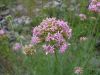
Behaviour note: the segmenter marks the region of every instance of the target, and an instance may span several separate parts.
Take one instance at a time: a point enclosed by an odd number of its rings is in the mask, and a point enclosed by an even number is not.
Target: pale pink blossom
[[[13,47],[13,50],[16,51],[20,50],[22,46],[21,45],[20,43],[15,43]]]
[[[54,46],[48,45],[43,45],[44,50],[46,53],[47,55],[48,53],[53,54],[54,52]]]
[[[84,73],[83,72],[83,68],[81,67],[75,67],[74,69],[74,73],[79,75],[80,74]]]
[[[64,43],[65,44],[61,45],[60,49],[60,53],[64,53],[67,49],[68,48],[68,44]]]
[[[54,36],[51,34],[49,32],[45,40],[45,41],[49,41],[54,40]]]
[[[80,19],[83,20],[87,19],[86,15],[84,14],[79,14]]]
[[[80,37],[80,41],[84,41],[88,39],[87,37]]]
[[[4,35],[5,33],[5,32],[2,28],[0,31],[0,35]]]
[[[96,0],[92,0],[90,3],[88,8],[90,11],[100,13],[100,2]]]
[[[100,2],[97,2],[96,6],[99,7],[100,7]]]

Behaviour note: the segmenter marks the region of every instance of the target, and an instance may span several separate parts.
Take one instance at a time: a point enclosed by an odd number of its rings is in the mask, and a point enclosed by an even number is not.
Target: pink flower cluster
[[[88,9],[91,11],[100,13],[100,2],[96,0],[92,0],[90,4]]]
[[[72,30],[68,25],[68,23],[63,21],[64,20],[56,20],[56,18],[47,18],[41,22],[40,25],[33,28],[33,32],[32,43],[35,44],[39,44],[37,43],[44,42],[45,44],[44,46],[43,44],[44,52],[45,50],[46,54],[51,53],[51,54],[55,52],[55,49],[59,49],[59,52],[64,53],[65,51],[68,47],[68,43],[66,42],[68,38],[69,40],[72,34]]]

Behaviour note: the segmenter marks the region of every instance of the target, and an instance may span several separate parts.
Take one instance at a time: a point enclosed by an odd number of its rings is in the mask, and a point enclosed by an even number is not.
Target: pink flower
[[[5,33],[5,32],[2,28],[0,31],[0,35],[4,35]]]
[[[40,25],[33,28],[33,33],[32,42],[35,44],[42,42],[46,44],[43,48],[44,48],[44,50],[47,54],[50,53],[54,53],[54,49],[58,48],[59,50],[60,48],[61,53],[65,53],[63,52],[67,49],[68,45],[66,44],[65,44],[68,38],[69,40],[72,35],[72,30],[69,26],[68,23],[62,20],[56,20],[56,18],[47,18],[41,22]],[[40,37],[42,39],[43,40],[39,41]]]
[[[91,0],[91,4],[96,4],[97,2],[97,0]]]
[[[81,20],[85,20],[87,18],[85,14],[79,14],[79,16]]]
[[[40,38],[36,36],[33,36],[31,40],[31,43],[34,44],[38,44],[40,42]]]
[[[65,44],[61,45],[60,49],[60,53],[64,53],[68,47],[68,44],[64,43]]]
[[[77,74],[82,74],[83,72],[83,68],[79,67],[75,67],[74,69],[74,73]]]
[[[33,28],[33,32],[32,30],[33,34],[33,35],[40,36],[42,32],[41,29],[41,27],[37,27]]]
[[[14,52],[15,51],[19,51],[17,50],[21,49],[21,47],[22,47],[20,43],[15,43],[13,47]]]
[[[48,45],[43,45],[44,50],[46,53],[47,55],[48,53],[53,54],[54,52],[54,46]]]
[[[54,40],[54,38],[52,34],[50,33],[49,32],[45,40],[45,41],[49,41]]]
[[[96,6],[99,7],[100,7],[100,2],[97,2]]]
[[[54,34],[54,37],[58,44],[60,44],[65,41],[61,33],[58,32]]]
[[[60,26],[58,27],[62,29],[61,32],[64,33],[65,36],[69,39],[70,38],[72,33],[72,29],[68,26],[68,23],[61,20],[62,21],[58,20],[57,23],[58,26]]]
[[[89,5],[89,10],[92,11],[96,12],[97,10],[97,9],[96,5]]]
[[[96,7],[97,5],[97,12],[99,12],[100,14],[100,2],[97,2]]]
[[[92,0],[90,4],[88,9],[91,11],[100,13],[100,2],[96,0]]]

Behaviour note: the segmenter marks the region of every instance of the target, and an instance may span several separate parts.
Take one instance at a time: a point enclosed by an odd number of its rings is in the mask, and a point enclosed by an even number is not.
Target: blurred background
[[[71,40],[67,40],[69,41],[71,45],[69,47],[68,51],[61,55],[60,54],[58,55],[60,63],[59,68],[59,75],[77,75],[75,71],[76,69],[80,70],[81,74],[78,75],[99,75],[100,75],[100,13],[92,12],[88,10],[88,7],[91,2],[91,0],[0,0],[0,75],[55,75],[53,72],[54,68],[54,64],[53,64],[55,59],[54,59],[53,55],[45,55],[42,51],[40,46],[36,46],[37,50],[35,54],[34,52],[33,55],[25,55],[22,51],[21,49],[18,51],[12,49],[15,48],[17,42],[17,46],[21,45],[24,49],[29,50],[34,49],[29,46],[29,45],[32,35],[32,28],[38,25],[42,22],[42,20],[48,17],[55,17],[62,20],[67,21],[72,29],[73,32]],[[25,45],[27,45],[28,48],[27,49]],[[2,31],[3,29],[4,31],[4,32]],[[100,0],[96,0],[98,1]]]

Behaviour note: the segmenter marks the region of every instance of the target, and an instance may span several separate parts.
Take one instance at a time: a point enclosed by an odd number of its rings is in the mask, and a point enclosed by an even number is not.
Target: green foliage
[[[7,6],[13,4],[11,3],[15,3],[13,2],[17,0],[0,0],[0,5],[4,5],[3,4]]]
[[[94,13],[89,12],[85,7],[88,5],[87,0],[79,0],[75,3],[79,2],[81,3],[80,6],[80,13],[84,13],[87,15],[87,19],[83,21],[80,20],[79,16],[76,16],[74,12],[72,11],[68,11],[67,8],[65,8],[61,10],[58,8],[50,8],[42,9],[41,14],[36,17],[33,18],[31,24],[26,26],[20,26],[14,29],[17,32],[22,32],[25,36],[25,38],[28,34],[31,35],[32,26],[33,27],[34,27],[40,24],[43,19],[47,17],[56,17],[63,20],[68,21],[72,29],[73,33],[71,40],[69,40],[70,44],[71,44],[68,49],[64,54],[58,54],[57,57],[59,59],[57,59],[59,63],[57,64],[55,63],[57,63],[55,58],[54,55],[46,55],[43,51],[40,45],[36,46],[37,48],[36,54],[29,56],[22,54],[22,52],[13,52],[10,45],[9,44],[9,39],[6,37],[2,38],[2,40],[0,36],[0,75],[2,75],[1,70],[3,68],[4,68],[3,71],[6,72],[2,74],[5,75],[76,75],[74,72],[74,68],[78,66],[82,67],[83,69],[83,74],[81,75],[100,75],[100,64],[98,64],[99,60],[100,60],[100,52],[98,52],[99,55],[97,56],[96,57],[96,52],[95,45],[96,41],[100,35],[100,27],[99,23],[100,19],[99,14],[94,15]],[[34,0],[18,0],[29,7],[30,12],[32,8],[34,8],[35,3]],[[9,61],[11,66],[7,66],[6,67],[3,63],[4,58],[8,63]],[[8,3],[12,1],[11,0],[0,0],[0,3],[8,4],[6,2],[8,1]],[[80,37],[87,37],[87,40],[83,41],[80,40]],[[96,19],[96,20],[91,19],[92,16],[97,18]],[[66,2],[64,2],[65,4],[68,3],[67,0],[63,0]],[[13,20],[12,19],[9,15],[9,20]],[[56,70],[55,71],[55,66],[58,69]],[[9,69],[8,67],[9,67],[11,68]],[[95,33],[95,37],[94,35]],[[26,44],[25,42],[24,44]],[[2,66],[4,67],[1,67]]]

